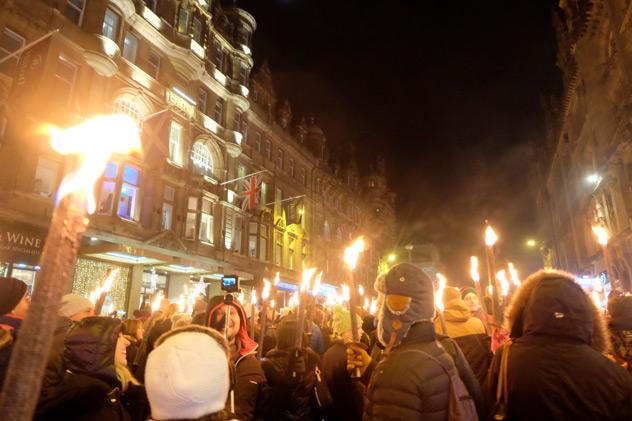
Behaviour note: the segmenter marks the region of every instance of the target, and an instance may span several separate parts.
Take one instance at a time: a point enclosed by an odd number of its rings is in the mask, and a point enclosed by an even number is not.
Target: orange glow
[[[348,285],[344,284],[342,286],[342,298],[343,302],[348,302],[350,299],[350,290]]]
[[[101,285],[96,287],[94,291],[90,292],[89,298],[93,303],[97,302],[102,293],[106,293],[110,291],[112,284],[118,273],[120,269],[116,268],[112,269]]]
[[[250,301],[251,305],[256,305],[257,301],[256,290],[253,288],[251,291]]]
[[[493,247],[496,242],[497,242],[498,238],[495,232],[492,227],[488,225],[485,231],[485,244],[489,247]]]
[[[318,293],[320,289],[321,284],[321,280],[323,272],[322,271],[318,273],[315,278],[314,283],[312,290],[312,294],[315,296],[319,294]]]
[[[504,269],[499,271],[496,275],[496,279],[500,282],[501,295],[503,296],[507,296],[509,291],[510,284],[508,280],[507,279],[506,272]]]
[[[273,283],[275,287],[279,284],[280,280],[280,272],[276,272],[273,282]]]
[[[355,240],[353,244],[345,249],[344,256],[344,260],[345,264],[349,270],[353,270],[356,268],[358,259],[360,254],[365,250],[365,243],[364,238],[361,236]]]
[[[480,280],[480,276],[478,270],[478,258],[475,256],[471,256],[470,259],[470,273],[471,279],[475,282],[479,282]]]
[[[508,264],[508,268],[511,280],[514,285],[518,287],[522,284],[518,275],[518,272],[513,263],[509,262]]]
[[[363,285],[359,285],[358,288],[358,293],[360,296],[364,296],[365,291]]]
[[[266,279],[265,278],[263,279],[264,285],[261,295],[262,301],[263,301],[267,300],[270,296],[271,283]]]
[[[101,176],[110,157],[113,153],[124,154],[141,150],[138,126],[130,116],[122,114],[97,116],[75,126],[65,129],[59,129],[49,125],[50,141],[51,147],[57,152],[63,155],[76,154],[80,156],[80,163],[79,168],[67,175],[63,180],[57,193],[57,203],[69,194],[82,192],[88,201],[88,213],[92,214],[96,209],[96,201],[94,195],[94,186]]]
[[[275,301],[273,298],[271,301],[270,299],[269,307],[272,309],[276,308],[275,307]]]
[[[312,277],[313,278],[316,271],[316,268],[308,268],[303,271],[302,276],[302,281],[300,287],[300,292],[307,292],[310,287]]]
[[[438,280],[438,284],[437,288],[435,292],[435,307],[439,309],[442,313],[444,310],[443,300],[443,296],[444,290],[447,284],[447,278],[440,273],[436,274]]]
[[[593,233],[594,233],[597,238],[598,243],[602,246],[606,246],[608,243],[609,238],[609,234],[608,229],[604,227],[599,225],[593,225],[592,228]]]
[[[162,290],[160,290],[154,299],[151,306],[152,308],[152,312],[155,312],[159,310],[160,309],[160,305],[162,301],[164,298],[164,294]]]

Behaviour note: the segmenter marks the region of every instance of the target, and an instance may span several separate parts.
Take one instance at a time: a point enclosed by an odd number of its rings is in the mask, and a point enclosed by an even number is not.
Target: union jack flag
[[[243,190],[241,196],[243,197],[242,206],[242,210],[248,210],[253,209],[256,205],[259,197],[261,181],[261,176],[254,175],[249,177],[243,181]]]

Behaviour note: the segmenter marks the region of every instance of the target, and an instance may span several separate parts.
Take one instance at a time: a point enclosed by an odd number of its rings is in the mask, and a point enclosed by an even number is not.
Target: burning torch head
[[[375,284],[376,291],[383,296],[383,303],[378,311],[378,338],[383,345],[387,346],[391,340],[392,333],[396,333],[396,339],[394,345],[398,345],[407,334],[410,328],[414,323],[432,319],[435,313],[434,302],[433,282],[420,268],[408,263],[401,263],[394,266],[383,276],[378,277]]]

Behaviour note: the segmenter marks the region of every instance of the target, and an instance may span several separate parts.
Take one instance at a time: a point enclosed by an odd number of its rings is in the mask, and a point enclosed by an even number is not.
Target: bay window
[[[102,34],[106,37],[116,42],[118,37],[119,17],[114,11],[109,8],[107,8],[105,12],[104,18],[102,26]]]
[[[101,186],[98,204],[98,214],[105,215],[111,215],[113,208],[114,200],[116,189],[116,182],[118,170],[118,164],[113,162],[108,162],[104,174]]]
[[[178,18],[178,22],[177,31],[180,33],[185,34],[187,33],[189,17],[190,13],[189,9],[186,7],[181,6],[179,11]]]
[[[135,220],[139,220],[140,208],[139,186],[140,184],[140,172],[138,169],[128,165],[123,165],[123,171],[118,210],[117,214],[124,219]]]

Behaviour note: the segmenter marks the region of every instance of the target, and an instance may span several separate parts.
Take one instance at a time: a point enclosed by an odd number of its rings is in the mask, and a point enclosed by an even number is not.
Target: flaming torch
[[[349,293],[349,309],[351,321],[352,337],[354,343],[359,343],[360,339],[358,329],[358,325],[356,313],[356,295],[357,291],[354,282],[354,272],[360,255],[365,249],[365,243],[363,237],[358,237],[351,246],[347,247],[344,253],[344,260],[348,273],[348,277],[349,285],[348,289]],[[360,377],[359,369],[356,369],[352,377]]]
[[[517,270],[513,264],[513,263],[509,262],[508,265],[508,269],[510,276],[511,281],[514,287],[516,288],[520,287],[521,283]]]
[[[255,337],[255,330],[256,316],[255,318],[256,308],[257,298],[256,293],[256,289],[253,287],[251,291],[250,301],[251,309],[251,328],[250,337],[254,339]]]
[[[307,293],[310,287],[311,280],[314,276],[316,272],[316,268],[308,268],[303,271],[302,276],[302,281],[299,289],[298,302],[298,332],[297,339],[296,348],[302,348],[303,340],[304,328],[306,311],[307,303]]]
[[[487,225],[485,232],[485,239],[487,263],[488,279],[488,286],[493,286],[492,293],[492,312],[494,321],[497,326],[501,324],[499,304],[498,287],[495,281],[495,274],[496,272],[495,267],[494,246],[498,239],[497,235],[491,226],[486,221]]]
[[[90,295],[90,300],[95,304],[94,311],[94,315],[100,315],[106,298],[111,288],[113,282],[119,271],[118,267],[117,269],[108,268],[106,272],[106,276],[101,286],[98,286]]]
[[[270,295],[271,283],[267,280],[269,279],[263,278],[264,286],[261,293],[261,298],[262,304],[260,316],[261,320],[260,343],[258,350],[258,358],[261,359],[262,358],[263,346],[266,330],[267,320],[267,305]]]
[[[38,284],[34,291],[30,308],[23,323],[12,353],[0,401],[0,419],[24,421],[31,419],[39,396],[43,375],[53,338],[61,297],[70,279],[81,239],[89,221],[86,215],[93,213],[96,208],[96,201],[93,194],[94,186],[101,176],[112,153],[125,154],[141,148],[137,125],[128,115],[102,115],[66,129],[49,128],[51,147],[62,155],[79,154],[79,167],[64,178],[57,193],[56,204],[40,263],[41,269]]]
[[[596,237],[598,242],[602,248],[602,252],[604,260],[604,264],[606,268],[608,279],[610,281],[612,289],[616,289],[616,281],[614,278],[609,257],[608,248],[608,244],[610,235],[606,227],[599,225],[593,225],[592,230]]]
[[[479,264],[478,258],[475,256],[470,256],[470,276],[475,285],[476,293],[480,302],[481,307],[484,315],[483,319],[483,323],[487,332],[489,333],[489,327],[487,321],[487,308],[482,291],[480,283],[480,276],[478,268]]]
[[[435,292],[435,307],[437,310],[437,317],[439,318],[443,334],[447,334],[447,329],[444,318],[443,314],[444,308],[443,299],[443,295],[445,288],[447,284],[447,278],[443,275],[441,273],[437,273],[436,276],[438,281],[437,288]]]

